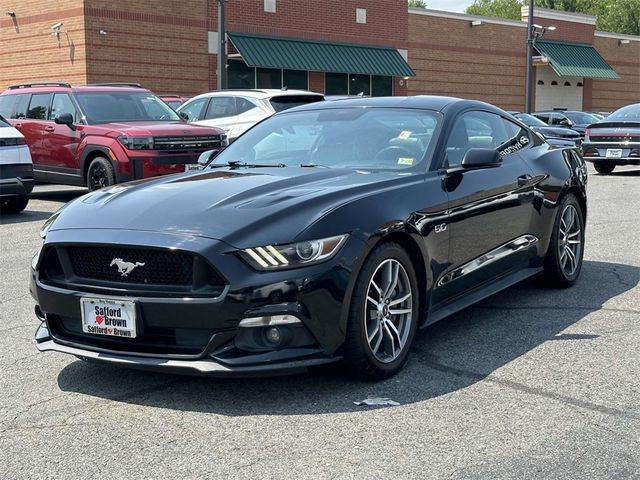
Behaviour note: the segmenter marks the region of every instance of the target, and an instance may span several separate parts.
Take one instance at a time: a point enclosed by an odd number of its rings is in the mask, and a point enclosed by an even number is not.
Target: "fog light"
[[[282,340],[282,333],[279,327],[271,327],[266,330],[265,335],[266,338],[269,343],[275,345],[279,345]]]
[[[253,317],[244,319],[239,323],[239,327],[262,327],[280,325],[287,325],[292,324],[301,323],[300,319],[295,316],[291,315],[272,315],[274,316]]]

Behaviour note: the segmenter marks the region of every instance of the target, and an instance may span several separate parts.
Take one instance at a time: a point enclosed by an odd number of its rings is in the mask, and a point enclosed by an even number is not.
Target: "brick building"
[[[524,109],[525,44],[526,23],[423,9],[407,9],[405,0],[228,0],[226,19],[228,38],[228,87],[274,87],[305,88],[330,94],[443,94],[482,99],[509,109]],[[77,84],[114,81],[139,82],[158,93],[192,95],[216,88],[217,1],[211,0],[0,0],[0,37],[3,43],[0,58],[0,90],[13,83],[62,79]],[[538,43],[549,51],[538,53],[550,62],[535,68],[535,106],[609,110],[640,100],[640,37],[595,32],[595,17],[537,9],[535,23],[557,26]],[[550,54],[554,48],[566,56],[580,47],[590,60],[578,70]],[[606,65],[587,72],[584,68],[594,68],[594,53]]]

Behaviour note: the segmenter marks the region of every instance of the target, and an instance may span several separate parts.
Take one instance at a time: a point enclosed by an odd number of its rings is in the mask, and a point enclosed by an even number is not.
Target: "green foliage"
[[[416,8],[426,8],[427,6],[426,2],[423,0],[408,0],[409,7]]]
[[[606,31],[636,35],[640,35],[640,0],[534,0],[537,7],[580,13],[597,16],[597,30]],[[477,0],[465,10],[469,14],[514,19],[521,19],[521,7],[528,5],[528,0]]]

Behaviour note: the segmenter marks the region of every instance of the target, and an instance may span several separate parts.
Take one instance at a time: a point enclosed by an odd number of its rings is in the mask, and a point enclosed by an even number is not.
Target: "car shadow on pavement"
[[[53,212],[40,211],[34,210],[29,210],[27,206],[27,209],[20,213],[16,214],[4,214],[0,215],[0,225],[11,224],[23,223],[37,221],[43,221],[47,219]]]
[[[43,190],[44,187],[37,190],[38,191],[33,191],[30,196],[30,201],[35,199],[40,200],[51,201],[63,203],[67,203],[77,197],[88,193],[88,189],[79,187],[77,188],[67,188],[60,190],[56,189],[48,190]]]
[[[409,360],[403,371],[395,377],[379,383],[353,381],[338,375],[299,374],[294,376],[253,379],[222,379],[176,376],[88,364],[80,361],[72,362],[59,373],[58,383],[61,390],[119,402],[185,411],[205,412],[228,416],[261,415],[299,415],[355,411],[374,407],[357,407],[352,402],[371,397],[388,397],[402,404],[411,404],[444,395],[465,388],[490,376],[493,381],[510,383],[493,372],[548,341],[569,342],[581,341],[598,342],[599,335],[578,328],[576,332],[563,332],[591,313],[602,309],[621,310],[604,305],[610,300],[637,286],[640,280],[640,268],[627,265],[588,261],[584,263],[580,282],[570,289],[559,290],[537,287],[530,281],[525,281],[478,304],[420,331]]]

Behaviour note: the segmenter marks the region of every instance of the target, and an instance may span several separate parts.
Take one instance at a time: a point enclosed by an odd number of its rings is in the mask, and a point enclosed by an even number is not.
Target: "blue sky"
[[[466,9],[466,7],[472,4],[474,0],[426,0],[427,8],[439,10],[462,12]]]

